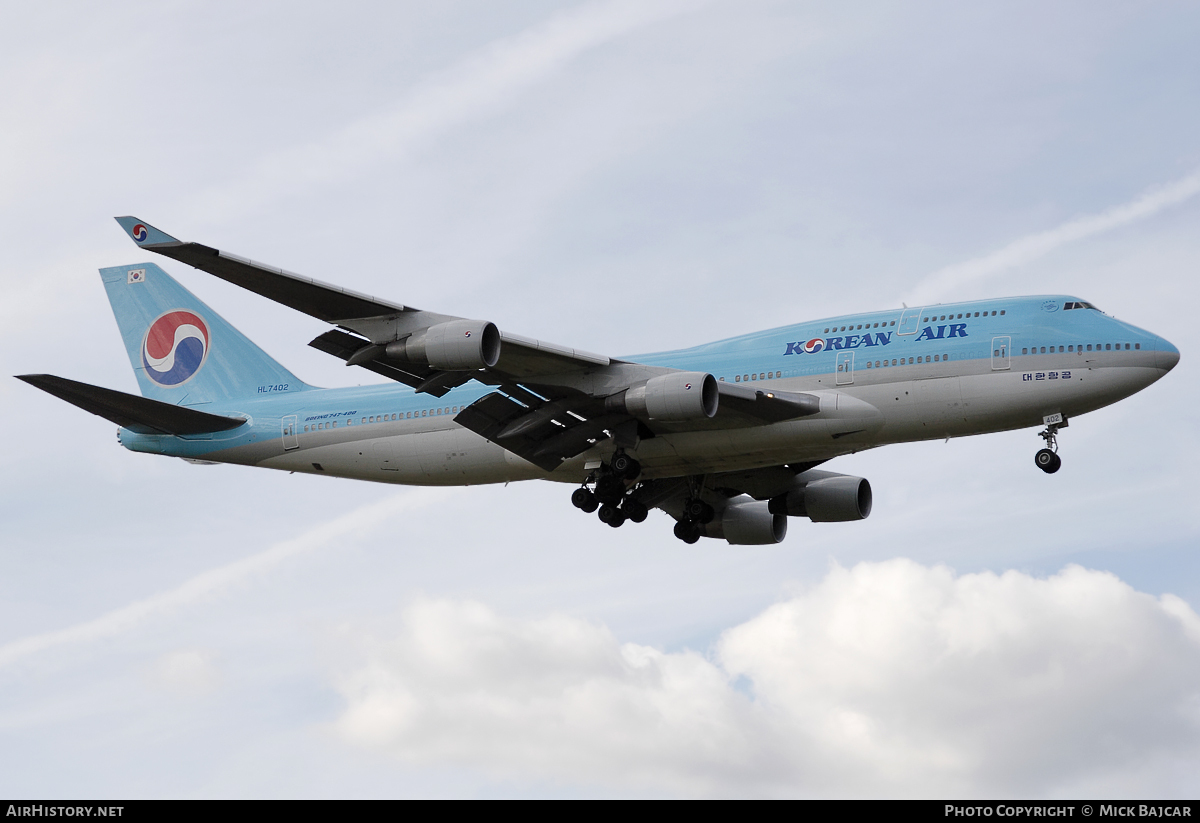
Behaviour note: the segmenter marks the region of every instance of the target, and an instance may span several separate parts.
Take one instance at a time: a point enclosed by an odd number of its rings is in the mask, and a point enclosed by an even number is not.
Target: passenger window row
[[[397,413],[364,417],[360,420],[362,424],[393,421],[442,415],[447,414],[456,413],[461,409],[457,406],[432,409],[425,409],[418,411],[403,413]]]
[[[936,322],[944,320],[962,319],[966,318],[969,319],[973,316],[970,312],[956,314],[952,314],[938,316],[934,315],[923,318],[923,322]],[[992,310],[990,316],[1004,316],[1007,310],[999,310],[999,312]],[[986,311],[982,312],[975,312],[973,317],[985,317],[989,316],[989,312]]]
[[[1132,344],[1132,349],[1130,343],[1096,344],[1093,350],[1093,344],[1086,344],[1086,351],[1107,351],[1118,350],[1140,350],[1140,343]],[[1055,353],[1056,346],[1022,347],[1022,354]],[[1065,347],[1060,345],[1056,348],[1058,353],[1068,352],[1082,354],[1085,350],[1083,345],[1070,345]]]
[[[385,414],[362,417],[360,424],[376,423],[401,420],[456,413],[460,410],[459,406],[427,409],[413,412]],[[306,425],[303,431],[308,432],[338,427],[339,420]],[[345,421],[347,426],[352,425],[352,420]]]
[[[896,326],[895,320],[889,322],[883,321],[874,323],[856,324],[828,327],[824,329],[823,333],[851,331],[884,327],[885,328]],[[975,317],[989,317],[989,311],[970,312],[942,315],[931,315],[922,319],[924,323],[946,320],[961,319]],[[990,311],[990,316],[1006,316],[1006,310]]]
[[[877,322],[873,324],[871,323],[859,324],[856,326],[852,324],[841,326],[840,329],[836,326],[824,329],[824,333],[844,331],[851,330],[849,331],[877,328],[883,327],[896,326],[896,321],[889,322],[885,321]]]
[[[890,360],[883,360],[867,361],[865,368],[881,368],[907,364],[941,362],[950,360],[949,354],[903,358],[894,358]],[[748,382],[754,380],[764,380],[782,377],[781,371],[763,373],[735,375],[734,382]],[[727,379],[722,376],[718,380],[723,382]]]
[[[735,382],[748,382],[752,380],[760,380],[773,379],[782,376],[782,372],[772,372],[752,374],[735,375]],[[723,382],[726,378],[722,377],[719,380]]]
[[[906,365],[905,358],[893,358],[890,362],[886,360],[867,361],[866,368],[880,368],[899,365]],[[948,353],[939,355],[927,356],[912,358],[907,358],[907,364],[919,363],[940,362],[950,360]]]

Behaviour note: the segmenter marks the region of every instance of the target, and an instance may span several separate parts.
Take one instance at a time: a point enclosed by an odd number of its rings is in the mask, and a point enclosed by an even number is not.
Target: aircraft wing
[[[634,363],[501,331],[492,323],[431,312],[351,291],[196,243],[183,242],[133,216],[115,218],[139,246],[187,264],[338,327],[319,335],[309,345],[338,358],[437,397],[471,380],[498,388],[456,416],[458,423],[549,471],[610,435],[629,443],[665,431],[761,425],[816,413],[820,404],[815,396],[757,391],[716,381],[708,375]],[[656,402],[672,409],[679,398],[692,400],[705,393],[707,405],[690,418],[677,410],[656,420],[649,408]],[[646,384],[663,379],[680,384],[647,393]],[[673,389],[679,397],[664,398]]]
[[[369,317],[412,310],[402,306],[305,277],[193,242],[182,242],[136,218],[127,216],[115,218],[139,246],[187,264],[275,301],[332,324],[341,319]]]
[[[355,352],[383,340],[433,325],[463,318],[429,312],[356,292],[293,273],[198,243],[181,241],[131,215],[115,219],[139,246],[187,264],[234,284],[319,319],[363,335],[358,341],[351,341],[349,335],[338,339],[338,357],[350,345],[357,344]],[[497,370],[513,376],[552,374],[580,366],[609,365],[611,358],[504,332],[500,361],[494,365]],[[330,354],[333,347],[326,343],[315,347]]]

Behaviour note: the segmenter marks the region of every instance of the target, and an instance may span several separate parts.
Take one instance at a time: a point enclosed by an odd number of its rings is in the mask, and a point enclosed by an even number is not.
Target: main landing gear
[[[620,527],[627,520],[637,523],[643,522],[648,516],[648,507],[634,496],[631,485],[641,473],[641,467],[637,460],[620,451],[614,455],[609,464],[603,465],[585,481],[584,485],[572,493],[572,504],[586,513],[598,512],[598,519],[614,528]],[[588,483],[594,483],[594,488],[588,489]]]
[[[1038,434],[1045,441],[1046,447],[1039,450],[1035,455],[1035,463],[1037,467],[1048,474],[1052,474],[1058,471],[1062,463],[1061,459],[1058,455],[1057,433],[1060,428],[1067,426],[1066,418],[1062,417],[1059,422],[1047,423],[1047,428]]]
[[[704,525],[711,522],[715,517],[715,511],[712,506],[697,496],[686,498],[683,507],[683,517],[675,524],[674,533],[677,538],[689,544],[697,543],[702,534]]]

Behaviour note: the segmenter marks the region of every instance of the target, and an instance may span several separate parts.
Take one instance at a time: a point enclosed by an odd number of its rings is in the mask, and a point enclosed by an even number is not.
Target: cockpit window
[[[1088,302],[1082,301],[1074,301],[1065,303],[1064,310],[1081,309],[1089,309],[1098,310],[1096,306]]]

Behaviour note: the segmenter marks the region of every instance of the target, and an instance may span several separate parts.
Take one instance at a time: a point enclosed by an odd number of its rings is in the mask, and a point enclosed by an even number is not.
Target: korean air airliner
[[[869,481],[816,468],[841,455],[888,444],[1042,427],[1034,462],[1045,473],[1059,470],[1058,434],[1072,419],[1145,389],[1177,365],[1180,354],[1167,340],[1105,314],[1091,303],[1071,295],[1038,295],[867,312],[767,330],[683,350],[616,358],[505,332],[489,321],[441,314],[349,291],[193,242],[183,242],[132,216],[116,219],[138,246],[214,275],[331,325],[309,345],[394,382],[353,388],[318,389],[293,375],[152,262],[99,270],[142,393],[137,396],[40,373],[19,378],[118,425],[118,441],[127,449],[203,463],[230,463],[396,484],[463,485],[541,479],[573,484],[572,504],[612,527],[643,522],[654,507],[675,519],[674,534],[690,544],[705,536],[737,544],[772,544],[784,540],[789,516],[829,523],[867,518],[873,502]]]

